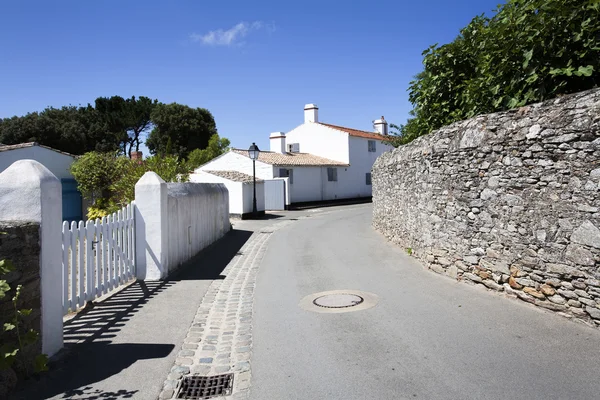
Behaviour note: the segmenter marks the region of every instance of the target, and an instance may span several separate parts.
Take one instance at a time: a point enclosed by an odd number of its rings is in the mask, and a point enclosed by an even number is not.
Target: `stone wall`
[[[19,330],[23,333],[33,328],[38,334],[41,330],[41,292],[40,269],[40,228],[39,223],[17,222],[0,222],[0,231],[5,233],[0,235],[0,260],[7,259],[12,261],[15,270],[7,275],[0,277],[0,279],[6,279],[12,290],[0,302],[0,320],[4,322],[10,321],[14,316],[14,311],[12,300],[17,285],[23,285],[17,306],[21,309],[32,309],[32,313],[23,319],[23,324]],[[41,353],[42,344],[40,339],[36,344],[29,347],[24,353],[24,359],[20,357],[18,362],[12,366],[18,374],[25,375],[26,369],[31,367],[32,362],[36,355]],[[16,376],[11,372],[4,371],[0,376],[0,398],[8,392],[16,383]],[[1,339],[2,343],[12,342],[17,343],[17,337],[4,332]]]
[[[381,156],[373,167],[373,226],[435,271],[457,279],[478,283],[534,304],[600,326],[600,90],[593,90],[505,112],[481,116],[445,127]]]

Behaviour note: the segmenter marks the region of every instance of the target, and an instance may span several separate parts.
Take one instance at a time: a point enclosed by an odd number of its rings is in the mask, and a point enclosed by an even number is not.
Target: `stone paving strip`
[[[252,346],[252,328],[253,298],[258,268],[263,257],[270,234],[293,221],[285,220],[264,228],[254,233],[223,271],[225,279],[213,281],[204,297],[177,357],[160,394],[158,399],[176,399],[178,386],[183,376],[190,374],[206,376],[234,373],[234,383],[233,394],[222,399],[248,399],[251,375],[250,361]]]

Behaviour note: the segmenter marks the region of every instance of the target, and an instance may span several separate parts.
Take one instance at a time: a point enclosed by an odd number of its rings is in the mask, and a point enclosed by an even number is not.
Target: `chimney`
[[[377,132],[381,135],[388,135],[388,124],[384,117],[383,115],[380,119],[373,121],[374,127]]]
[[[131,151],[130,154],[130,158],[133,160],[142,160],[143,158],[143,156],[142,151]]]
[[[313,104],[306,104],[304,108],[304,123],[313,122],[315,123],[318,122],[318,109],[317,105]]]
[[[270,151],[273,152],[284,154],[287,152],[286,145],[286,137],[284,132],[275,132],[270,134]]]

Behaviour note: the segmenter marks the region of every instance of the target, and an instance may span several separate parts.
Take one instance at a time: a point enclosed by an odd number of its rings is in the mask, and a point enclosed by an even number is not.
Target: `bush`
[[[481,114],[505,110],[596,87],[600,82],[600,0],[509,0],[506,4],[499,6],[494,17],[477,16],[452,43],[441,46],[434,45],[423,52],[424,70],[410,83],[409,98],[414,107],[406,124],[399,127],[399,138],[391,141],[396,144],[407,143],[417,137],[449,124]]]
[[[186,164],[173,156],[153,156],[143,160],[133,160],[123,156],[119,156],[115,153],[103,153],[91,152],[85,154],[71,165],[71,172],[78,183],[78,187],[84,197],[92,201],[93,205],[88,208],[87,219],[96,219],[110,214],[122,208],[135,199],[135,184],[148,171],[156,172],[165,182],[181,182],[189,180],[189,176]]]

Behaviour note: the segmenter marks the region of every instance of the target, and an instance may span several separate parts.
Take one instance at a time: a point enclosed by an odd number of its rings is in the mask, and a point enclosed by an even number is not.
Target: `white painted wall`
[[[197,169],[196,173],[190,174],[190,181],[197,183],[222,183],[228,189],[229,207],[229,214],[241,214],[244,212],[243,189],[242,190],[243,183],[239,182],[235,182]]]
[[[300,143],[300,152],[304,153],[308,153],[349,164],[349,147],[348,134],[317,123],[304,123],[286,134],[286,141],[287,145],[294,143]]]
[[[229,211],[229,196],[226,188],[223,184],[209,183],[167,183],[168,195],[167,225],[168,241],[168,270],[172,271],[204,249],[222,237],[230,230]]]
[[[253,212],[253,183],[243,183],[243,198],[244,204],[243,209],[243,213],[249,213]],[[257,207],[257,211],[264,211],[265,207],[264,182],[256,182],[256,193]]]
[[[0,220],[7,221],[36,222],[40,224],[40,242],[41,247],[40,258],[41,294],[41,326],[42,352],[51,357],[63,347],[62,293],[62,245],[61,241],[62,209],[62,190],[60,181],[51,171],[39,162],[32,160],[21,160],[14,163],[3,171],[0,175]]]
[[[74,160],[74,158],[65,154],[60,153],[38,146],[32,146],[24,148],[0,151],[0,172],[3,171],[16,161],[28,159],[37,161],[43,165],[53,174],[59,179],[73,179],[72,175],[69,171],[70,166]]]
[[[167,201],[168,203],[166,182],[154,172],[149,171],[145,173],[135,185],[135,196],[136,258],[136,274],[138,279],[145,280],[156,280],[165,279],[168,274],[168,260]]]
[[[349,174],[348,179],[352,184],[342,189],[342,195],[348,197],[367,197],[372,195],[372,185],[366,185],[365,174],[370,172],[375,161],[384,152],[392,150],[394,146],[386,145],[380,141],[376,141],[376,152],[368,152],[368,139],[364,138],[350,136],[350,167],[347,169]]]
[[[293,169],[293,183],[288,182],[288,191],[290,199],[293,203],[312,201],[319,201],[323,199],[322,174],[322,167],[273,167],[273,173],[277,176],[279,176],[279,168]]]
[[[202,166],[195,170],[212,171],[210,170],[219,171],[237,171],[245,173],[252,176],[253,172],[252,160],[248,157],[230,151]],[[262,179],[273,179],[273,166],[256,160],[256,177]]]

